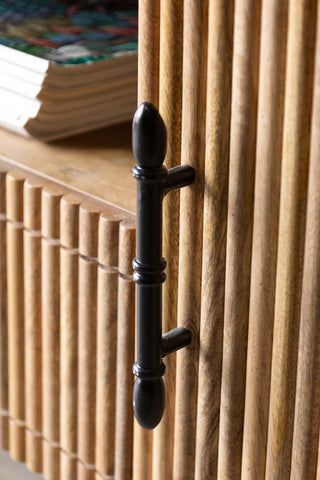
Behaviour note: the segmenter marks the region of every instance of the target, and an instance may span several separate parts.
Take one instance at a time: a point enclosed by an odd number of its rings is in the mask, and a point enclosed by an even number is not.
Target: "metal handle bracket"
[[[149,103],[143,103],[136,111],[133,122],[133,150],[137,163],[133,169],[133,175],[137,181],[137,253],[133,263],[134,272],[133,278],[137,285],[137,360],[133,366],[133,373],[137,378],[134,385],[133,398],[133,406],[135,415],[141,426],[147,429],[154,429],[162,418],[165,406],[165,391],[162,377],[166,371],[162,358],[191,343],[191,332],[183,327],[176,328],[162,336],[162,284],[166,278],[165,272],[166,262],[162,255],[162,202],[165,195],[171,191],[189,185],[194,181],[195,173],[194,169],[186,164],[167,170],[163,165],[167,143],[166,128],[162,119],[155,107]]]

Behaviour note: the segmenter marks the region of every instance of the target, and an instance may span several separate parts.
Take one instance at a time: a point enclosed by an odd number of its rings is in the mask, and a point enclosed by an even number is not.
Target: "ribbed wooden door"
[[[0,311],[0,448],[8,451],[14,460],[25,463],[31,471],[42,472],[46,480],[91,480],[132,477],[133,435],[132,391],[133,385],[132,365],[134,357],[135,303],[131,261],[135,253],[135,220],[132,214],[85,195],[25,170],[15,170],[10,163],[0,161],[1,228],[0,233],[1,250]]]
[[[47,480],[320,480],[319,428],[320,415],[320,3],[315,0],[139,0],[139,102],[150,101],[159,109],[168,129],[167,168],[184,162],[196,168],[196,180],[191,186],[167,196],[164,205],[164,255],[168,262],[167,279],[163,291],[163,328],[165,332],[181,324],[192,331],[192,345],[166,359],[167,406],[163,420],[153,432],[142,430],[132,417],[132,400],[135,321],[135,294],[131,263],[135,253],[135,216],[24,170],[15,171],[9,161],[0,163],[0,447],[34,471],[42,471]]]
[[[134,459],[134,479],[172,479],[262,480],[317,479],[319,435],[319,308],[320,296],[319,227],[319,172],[320,4],[315,0],[256,0],[154,1],[140,0],[139,102],[148,101],[158,107],[168,129],[167,168],[185,162],[196,169],[196,182],[181,192],[179,198],[164,200],[164,254],[168,261],[168,281],[164,289],[164,331],[182,324],[192,331],[192,344],[167,362],[167,409],[164,419],[151,436],[135,427],[136,449],[141,452],[148,444],[147,454]]]

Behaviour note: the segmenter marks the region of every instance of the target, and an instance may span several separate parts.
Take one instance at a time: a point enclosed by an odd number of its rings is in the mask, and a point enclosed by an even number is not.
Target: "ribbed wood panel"
[[[24,304],[25,322],[25,390],[26,412],[26,464],[31,471],[42,472],[42,346],[41,332],[42,330],[41,305],[41,202],[42,184],[37,180],[31,178],[26,180],[24,184],[24,282],[25,300]]]
[[[244,480],[264,478],[265,470],[271,366],[277,254],[280,192],[280,179],[282,144],[287,28],[288,2],[263,2],[262,15],[260,55],[260,72],[257,130],[255,187],[250,299],[246,391],[243,448],[242,476]]]
[[[200,6],[196,0],[187,0],[184,5],[183,88],[181,151],[181,161],[193,167],[196,172],[196,178],[192,186],[181,191],[180,202],[180,252],[179,256],[178,325],[187,327],[192,333],[192,341],[189,347],[177,353],[177,385],[175,412],[174,466],[174,478],[194,479],[195,461],[195,447],[198,385],[199,328],[201,303],[201,275],[193,272],[201,272],[202,254],[203,196],[205,153],[206,91],[207,67],[207,42],[208,4],[207,0],[202,1]],[[197,248],[192,247],[197,244]]]
[[[25,341],[24,310],[24,278],[23,231],[23,187],[25,176],[23,172],[13,171],[6,176],[7,225],[7,277],[8,299],[8,357],[9,389],[9,447],[12,458],[18,461],[25,461],[25,388],[24,345]]]
[[[60,207],[60,240],[61,244],[60,253],[60,367],[60,442],[61,446],[60,457],[60,470],[61,478],[68,480],[76,479],[77,461],[77,418],[78,410],[77,393],[78,379],[77,375],[78,347],[77,343],[78,333],[78,274],[79,252],[78,248],[79,242],[79,206],[81,199],[79,195],[70,193],[62,196]]]
[[[320,306],[320,225],[320,108],[320,11],[319,8],[317,32],[313,100],[313,109],[311,129],[310,161],[308,199],[304,257],[304,265],[302,285],[301,312],[298,357],[296,399],[290,479],[295,480],[302,478],[316,478],[319,442],[319,423],[320,413],[318,400],[320,396]]]
[[[131,369],[134,358],[135,305],[131,263],[135,250],[135,225],[133,215],[22,170],[10,170],[10,165],[1,162],[1,234],[7,233],[8,239],[2,237],[1,280],[3,300],[1,304],[1,320],[0,379],[1,420],[0,425],[1,448],[8,449],[15,460],[25,461],[30,471],[43,472],[45,479],[89,479],[131,478],[133,465],[133,416],[131,407],[133,382]],[[116,430],[121,433],[115,449]]]
[[[96,364],[97,358],[96,354],[97,332],[97,272],[99,208],[87,202],[80,206],[79,225],[79,313],[78,336],[78,454],[80,462],[78,464],[78,478],[84,480],[94,480],[95,450],[95,430],[96,404]]]
[[[153,103],[157,107],[159,103],[159,48],[160,26],[160,0],[139,0],[139,39],[138,72],[138,105],[145,101]]]
[[[224,307],[226,240],[227,220],[228,176],[229,159],[231,95],[233,28],[233,17],[234,1],[220,1],[210,0],[209,5],[209,26],[215,23],[215,28],[208,28],[208,59],[206,133],[205,172],[202,277],[199,362],[197,420],[195,479],[200,480],[204,478],[217,479],[219,427],[223,327]]]
[[[9,401],[8,368],[8,336],[7,313],[7,271],[6,266],[7,262],[6,255],[6,218],[6,174],[3,166],[1,166],[0,175],[0,252],[1,250],[0,259],[0,448],[6,450],[9,448]]]
[[[253,194],[255,162],[259,51],[260,35],[260,1],[252,0],[235,2],[235,15],[232,92],[228,209],[225,294],[225,306],[220,421],[218,476],[226,480],[239,480],[241,475],[242,439],[245,394],[245,383],[249,303],[251,255],[253,214]]]
[[[301,293],[301,283],[305,234],[305,219],[309,153],[314,54],[316,2],[306,1],[297,2],[291,1],[289,5],[287,59],[283,137],[279,231],[273,344],[269,415],[269,423],[266,468],[266,479],[285,480],[290,478],[292,440],[295,399]]]
[[[135,313],[134,306],[134,302],[135,286],[131,279],[132,269],[132,259],[135,254],[135,234],[134,223],[124,221],[120,224],[119,237],[119,264],[118,297],[117,338],[117,346],[116,367],[117,371],[116,390],[115,461],[115,478],[119,478],[119,480],[130,480],[132,476],[133,442],[133,412],[132,407],[133,377],[131,373],[134,356],[134,338],[135,326],[134,317]]]
[[[116,374],[115,361],[117,354],[117,316],[118,294],[118,273],[117,269],[119,253],[119,225],[121,216],[112,218],[101,215],[99,220],[98,275],[97,338],[97,365],[96,434],[96,464],[98,472],[107,476],[113,476],[115,461],[115,423],[116,401]]]
[[[319,337],[320,220],[319,125],[320,3],[316,0],[272,0],[144,1],[140,2],[139,102],[149,101],[158,107],[168,129],[167,168],[186,162],[197,170],[195,183],[180,192],[169,193],[164,202],[163,254],[168,263],[167,278],[163,291],[163,330],[169,330],[180,324],[192,331],[192,345],[165,359],[167,400],[165,416],[155,432],[143,431],[133,419],[132,398],[135,339],[135,288],[132,279],[132,260],[135,255],[135,232],[134,215],[24,170],[14,170],[9,162],[0,162],[0,448],[8,448],[13,459],[26,462],[29,469],[43,472],[46,480],[320,480],[319,415],[320,370]]]
[[[182,96],[183,31],[183,10],[184,4],[183,0],[172,1],[168,0],[161,0],[160,17],[160,60],[159,83],[159,110],[167,126],[167,149],[165,164],[168,169],[180,164],[181,146]],[[163,287],[163,315],[162,319],[163,333],[177,326],[178,277],[179,225],[179,192],[174,192],[163,200],[163,255],[167,262],[167,267],[166,271],[167,279]],[[166,410],[162,421],[155,431],[153,441],[153,454],[152,477],[156,480],[164,480],[173,476],[174,427],[175,403],[175,376],[176,360],[175,355],[171,355],[165,361],[167,372],[165,378],[166,392],[172,392],[166,396]]]
[[[43,471],[46,478],[60,480],[60,452],[59,448],[60,432],[60,425],[59,421],[60,415],[60,201],[64,191],[60,186],[48,185],[42,191],[41,211],[42,235],[42,267],[41,271],[42,281],[42,367],[43,380],[42,385],[43,411]]]

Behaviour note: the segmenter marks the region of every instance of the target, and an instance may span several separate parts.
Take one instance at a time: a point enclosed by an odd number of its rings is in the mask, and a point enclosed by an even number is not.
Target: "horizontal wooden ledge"
[[[0,129],[0,157],[9,162],[16,168],[25,168],[34,173],[43,175],[72,188],[105,201],[128,211],[134,213],[136,208],[136,185],[131,173],[131,169],[135,163],[131,148],[131,123],[128,122],[49,143],[45,143],[30,137],[24,137],[4,129]]]

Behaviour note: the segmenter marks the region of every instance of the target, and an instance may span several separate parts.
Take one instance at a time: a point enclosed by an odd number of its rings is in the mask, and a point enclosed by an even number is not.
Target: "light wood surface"
[[[26,412],[26,463],[29,470],[36,472],[42,472],[42,363],[41,316],[41,197],[42,185],[38,180],[30,178],[24,182],[24,288],[25,342],[25,390]]]
[[[79,233],[79,205],[82,197],[73,193],[62,196],[60,206],[60,240],[61,244],[60,253],[60,409],[60,442],[61,446],[60,459],[60,473],[62,479],[71,480],[76,477],[77,465],[76,459],[77,445],[77,385],[78,377],[77,372],[78,344],[77,346],[78,328],[78,269],[79,257],[78,253]]]
[[[278,234],[283,118],[287,29],[288,1],[276,1],[263,2],[260,56],[260,71],[258,117],[257,122],[257,145],[255,183],[254,216],[249,322],[245,412],[243,447],[242,480],[264,479],[265,470],[271,366],[276,273]]]
[[[133,452],[133,479],[135,480],[139,479],[152,478],[152,463],[153,437],[152,432],[144,430],[138,423],[134,417],[134,429]]]
[[[167,151],[165,162],[166,168],[171,168],[180,164],[181,146],[182,91],[183,25],[183,0],[172,1],[168,0],[161,0],[160,23],[161,27],[160,38],[159,111],[167,128]],[[177,321],[178,258],[179,250],[179,191],[174,191],[163,200],[163,257],[167,260],[166,281],[163,285],[163,315],[162,319],[163,333],[176,327]],[[170,355],[165,359],[166,371],[164,379],[166,387],[166,409],[161,422],[155,431],[153,441],[153,466],[152,473],[154,480],[165,480],[173,476],[174,422],[175,394],[175,374],[176,362],[175,355]]]
[[[131,277],[132,273],[132,259],[135,254],[136,245],[135,244],[135,223],[129,220],[121,222],[119,234],[119,264],[118,297],[117,340],[116,372],[117,376],[116,383],[115,456],[115,468],[114,477],[120,480],[132,480],[133,445],[133,411],[132,407],[133,381],[132,367],[134,359],[135,310],[135,285]]]
[[[77,249],[79,245],[79,206],[82,201],[85,200],[85,197],[77,193],[71,192],[73,193],[66,193],[62,198],[60,204],[60,236],[61,246],[67,249]]]
[[[79,307],[78,330],[78,456],[79,460],[77,473],[79,480],[94,480],[95,448],[95,440],[96,430],[95,426],[96,410],[96,365],[97,355],[96,346],[97,340],[96,336],[97,330],[97,267],[98,245],[98,227],[100,211],[99,207],[89,202],[83,202],[80,207],[79,218]]]
[[[110,272],[99,266],[98,271],[98,284],[97,345],[97,377],[96,422],[96,468],[98,472],[104,475],[112,476],[114,472],[115,454],[115,422],[116,400],[115,390],[116,382],[117,329],[118,276],[118,272]]]
[[[47,480],[320,480],[320,356],[319,301],[320,277],[320,90],[320,9],[318,0],[201,0],[140,0],[139,102],[148,100],[158,107],[168,129],[167,168],[186,162],[196,168],[195,184],[167,196],[164,202],[163,255],[168,263],[167,280],[163,288],[163,331],[182,325],[192,330],[192,345],[166,358],[166,415],[154,433],[142,430],[133,419],[132,403],[135,320],[135,287],[132,278],[132,260],[135,254],[135,215],[135,183],[132,177],[131,128],[130,123],[47,144],[0,130],[0,448],[7,445],[14,460],[25,461],[31,470],[43,470]],[[103,200],[120,205],[119,210]]]
[[[9,396],[8,373],[8,333],[7,310],[7,270],[6,266],[7,262],[6,255],[6,185],[6,172],[1,165],[0,176],[0,213],[2,218],[0,221],[0,248],[2,253],[0,256],[0,412],[0,449],[9,450]]]
[[[226,247],[228,180],[230,128],[231,91],[234,1],[209,0],[209,25],[215,24],[215,28],[209,28],[208,41],[207,118],[206,123],[207,138],[205,164],[204,213],[201,308],[199,370],[195,479],[200,480],[204,478],[217,479],[220,397],[223,329]]]
[[[132,373],[134,322],[134,284],[131,277],[135,245],[135,229],[134,216],[125,211],[79,193],[71,192],[62,185],[53,183],[45,177],[36,177],[28,167],[25,172],[12,172],[7,177],[8,226],[10,239],[10,250],[8,254],[11,276],[11,293],[8,298],[12,308],[9,313],[11,328],[15,326],[14,314],[21,319],[11,335],[12,341],[11,375],[16,379],[11,382],[11,455],[18,460],[24,461],[25,422],[25,408],[27,409],[29,450],[28,467],[34,470],[41,470],[41,446],[36,449],[37,440],[43,442],[44,457],[43,472],[47,479],[73,479],[78,474],[79,479],[99,479],[115,474],[121,478],[131,478],[132,466],[132,399],[133,377]],[[108,392],[104,390],[96,429],[95,415],[96,407],[96,312],[98,296],[97,271],[102,276],[98,303],[105,332],[110,337],[106,345],[101,335],[100,349],[105,351],[109,360],[98,365],[98,386],[104,386],[106,369],[113,370]],[[120,433],[116,458],[111,444],[109,450],[109,467],[105,468],[106,460],[105,450],[110,440],[110,429],[102,431],[104,417],[115,435],[115,389],[117,308],[121,325],[118,336],[122,359],[119,364],[121,382],[117,387],[120,407],[117,422]],[[23,306],[24,300],[23,277],[26,285],[26,327],[30,333],[26,346],[26,355],[23,347],[24,335]],[[118,258],[118,235],[119,223],[124,217],[120,246],[123,255]],[[23,185],[27,177],[25,192],[26,201],[23,217]],[[28,371],[25,381],[23,362],[25,356]],[[28,391],[25,405],[23,392],[24,382]],[[104,401],[110,398],[107,393],[111,393],[109,411]],[[42,354],[43,376],[38,361]],[[42,322],[39,312],[40,298],[42,306]],[[43,395],[39,406],[39,390]],[[43,410],[43,426],[41,422],[41,406]],[[122,285],[117,286],[120,273]],[[79,343],[78,338],[78,312],[79,316]],[[11,167],[4,163],[4,169]],[[108,328],[112,324],[113,330]]]
[[[95,424],[96,406],[95,402],[96,390],[96,330],[97,276],[97,266],[96,262],[80,258],[79,263],[79,300],[78,369],[78,454],[79,460],[77,473],[78,471],[78,480],[94,480],[95,446]]]
[[[290,471],[296,379],[301,291],[301,283],[305,227],[305,215],[309,149],[314,50],[316,7],[317,2],[308,0],[299,2],[290,1],[289,6],[288,35],[285,100],[283,141],[279,233],[276,290],[274,326],[275,333],[273,343],[271,383],[266,469],[266,479],[279,480],[286,480],[290,478]]]
[[[193,479],[195,470],[195,457],[197,410],[199,339],[199,332],[201,301],[202,236],[203,224],[203,189],[204,185],[206,105],[208,12],[208,1],[186,0],[184,4],[183,65],[183,93],[181,143],[181,161],[194,168],[196,173],[195,182],[190,186],[182,189],[180,195],[179,269],[178,292],[178,325],[188,328],[191,332],[192,340],[190,346],[181,350],[177,354],[176,400],[175,411],[174,466],[174,478]]]
[[[119,226],[120,222],[123,218],[123,214],[119,213],[104,214],[100,215],[99,221],[98,234],[98,260],[100,265],[112,269],[118,267],[119,263]]]
[[[7,227],[7,259],[8,317],[10,320],[8,323],[8,344],[9,366],[9,413],[10,417],[9,428],[9,442],[10,454],[13,459],[19,461],[25,461],[25,386],[24,363],[24,290],[23,279],[24,275],[23,262],[23,187],[25,176],[23,172],[13,171],[7,175],[6,182],[6,191],[7,213],[8,220]]]
[[[230,161],[228,208],[225,304],[222,376],[218,477],[228,480],[239,480],[241,475],[242,436],[243,424],[246,364],[250,277],[253,209],[253,196],[256,138],[256,121],[258,86],[259,51],[260,35],[260,0],[242,0],[235,3],[234,49],[233,64],[231,122]]]
[[[42,368],[43,434],[44,439],[43,446],[43,473],[47,480],[60,480],[60,454],[59,450],[60,430],[59,416],[60,412],[60,296],[60,270],[59,266],[60,256],[59,240],[60,236],[60,201],[64,191],[60,186],[48,185],[42,189],[41,221],[42,229],[42,318],[46,320],[42,322]]]
[[[60,307],[61,311],[60,318],[60,363],[61,367],[60,372],[60,405],[61,409],[60,420],[60,443],[62,449],[60,453],[60,468],[61,478],[71,480],[76,477],[77,466],[76,462],[77,440],[77,359],[78,351],[77,346],[78,282],[78,254],[72,250],[66,249],[60,249],[60,282],[61,288]]]
[[[157,109],[159,105],[159,48],[160,26],[160,6],[161,0],[139,0],[139,36],[138,59],[138,106],[143,102],[151,102]]]
[[[320,408],[318,400],[320,396],[320,327],[319,323],[320,313],[320,213],[319,207],[320,203],[320,11],[318,8],[318,16],[316,51],[316,59],[314,79],[313,108],[311,134],[310,167],[309,176],[307,217],[302,290],[298,361],[296,399],[291,468],[290,480],[311,479],[316,478],[319,440],[319,426]]]
[[[117,347],[118,351],[117,356],[117,376],[116,393],[117,397],[116,422],[115,478],[119,478],[119,480],[131,480],[132,476],[133,444],[133,421],[132,400],[133,382],[132,367],[134,359],[134,350],[133,346],[134,340],[134,305],[135,287],[133,281],[119,276],[118,285],[118,332]]]
[[[52,178],[65,183],[88,194],[93,195],[132,212],[136,210],[136,185],[131,173],[134,162],[131,143],[131,123],[126,123],[62,140],[49,143],[44,143],[35,139],[23,137],[4,129],[0,129],[0,155]]]
[[[119,229],[120,217],[111,217],[101,215],[99,221],[98,259],[99,263],[98,270],[98,296],[97,319],[97,387],[96,410],[96,469],[99,474],[110,476],[114,475],[115,447],[115,422],[116,400],[116,367],[117,345],[117,315],[118,293],[118,273],[117,269],[119,252]],[[97,473],[96,479],[100,478]]]

